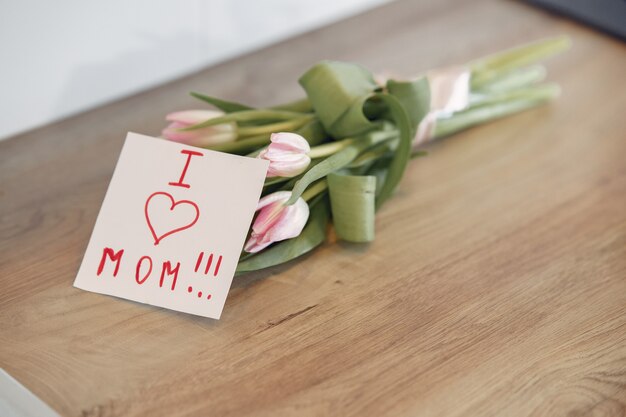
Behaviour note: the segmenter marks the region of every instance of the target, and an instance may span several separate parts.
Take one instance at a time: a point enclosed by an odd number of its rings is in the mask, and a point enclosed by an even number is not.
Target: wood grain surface
[[[206,70],[192,76],[0,143],[0,365],[61,414],[68,416],[588,416],[625,416],[626,412],[626,47],[622,42],[516,1],[399,1]],[[300,261],[235,279],[221,320],[216,321],[77,290],[72,285],[127,130],[158,135],[166,112],[198,106],[186,93],[193,89],[258,105],[296,99],[302,94],[295,79],[314,62],[326,58],[359,62],[375,71],[390,70],[409,75],[436,66],[457,63],[521,43],[564,32],[573,39],[573,50],[548,62],[549,78],[563,85],[563,96],[551,105],[473,129],[430,146],[430,156],[412,162],[396,195],[378,214],[376,241],[368,245],[330,243]]]

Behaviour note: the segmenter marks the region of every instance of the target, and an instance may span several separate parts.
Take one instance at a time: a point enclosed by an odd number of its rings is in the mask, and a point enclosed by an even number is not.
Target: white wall
[[[73,0],[0,0],[0,138],[7,137],[131,94],[192,72],[209,65],[345,17],[388,0],[109,0],[102,1]]]

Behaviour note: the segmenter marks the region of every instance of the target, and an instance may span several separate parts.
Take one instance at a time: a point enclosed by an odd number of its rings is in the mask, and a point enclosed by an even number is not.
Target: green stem
[[[239,127],[237,130],[238,137],[241,138],[249,136],[254,136],[279,132],[284,131],[292,131],[301,127],[313,119],[313,116],[306,116],[281,122],[251,127]]]
[[[506,91],[502,91],[490,93],[478,94],[473,96],[469,107],[470,109],[481,106],[503,103],[524,99],[536,99],[553,98],[557,93],[559,87],[554,84],[544,84],[542,85],[523,88]]]
[[[493,93],[504,92],[530,86],[544,80],[546,76],[546,70],[544,66],[540,65],[535,65],[528,68],[521,69],[512,71],[502,75],[486,84],[476,91],[472,91],[480,94],[481,93]]]
[[[311,148],[310,152],[308,154],[309,157],[313,159],[326,157],[335,153],[348,146],[354,142],[354,139],[349,138],[340,141],[332,142],[317,146]]]
[[[557,96],[560,93],[558,87],[554,86],[550,88],[537,89],[534,95],[529,93],[526,97],[515,100],[480,106],[456,113],[448,118],[437,120],[435,131],[435,138],[447,136],[475,125],[483,123],[531,108],[543,103]]]
[[[328,188],[327,179],[322,179],[311,186],[304,192],[302,193],[301,198],[305,201],[310,201],[310,200],[324,191]]]
[[[245,122],[263,120],[287,120],[299,118],[303,117],[303,113],[298,112],[274,110],[245,110],[227,114],[223,116],[210,119],[195,125],[181,129],[181,131],[188,131],[215,125],[236,122]]]
[[[311,159],[320,159],[334,154],[359,141],[367,141],[367,147],[374,147],[390,139],[396,138],[398,135],[398,130],[386,130],[384,131],[376,131],[368,133],[366,138],[357,139],[353,138],[348,138],[338,141],[328,143],[311,148],[311,150],[308,154]]]
[[[526,66],[560,52],[566,49],[570,46],[570,40],[566,37],[562,36],[543,40],[504,51],[470,62],[469,65],[472,71],[472,89],[479,88],[504,73],[520,67]]]

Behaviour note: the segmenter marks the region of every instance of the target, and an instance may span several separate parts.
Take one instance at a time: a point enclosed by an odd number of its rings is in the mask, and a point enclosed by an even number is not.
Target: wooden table
[[[60,413],[69,416],[219,416],[243,415],[416,416],[623,416],[626,410],[626,48],[622,42],[516,1],[399,1],[398,2],[220,65],[178,81],[0,143],[0,365]],[[158,135],[168,111],[198,106],[186,93],[197,90],[258,105],[299,98],[298,76],[316,61],[326,58],[358,62],[378,72],[388,68],[407,75],[435,66],[457,63],[518,44],[563,32],[573,38],[573,50],[548,62],[550,78],[562,85],[564,93],[554,104],[476,128],[431,146],[429,157],[413,161],[396,195],[378,215],[376,242],[363,246],[331,242],[301,261],[235,279],[221,321],[211,320],[82,291],[71,287],[127,130]]]

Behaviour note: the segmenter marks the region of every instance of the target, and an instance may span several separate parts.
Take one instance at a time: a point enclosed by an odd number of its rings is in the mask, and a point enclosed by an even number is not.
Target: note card
[[[179,311],[219,319],[235,272],[238,260],[263,187],[268,161],[222,153],[193,147],[129,132],[103,203],[74,285],[84,290],[110,295]]]

